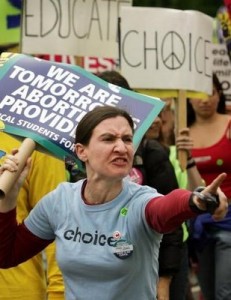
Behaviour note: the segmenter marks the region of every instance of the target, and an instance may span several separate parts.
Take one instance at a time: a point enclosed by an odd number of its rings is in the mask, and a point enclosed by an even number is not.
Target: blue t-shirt
[[[25,221],[27,228],[36,235],[44,239],[56,239],[57,259],[64,278],[66,300],[129,300],[147,300],[156,299],[156,283],[158,279],[158,262],[159,246],[162,235],[150,228],[146,221],[145,214],[145,206],[150,199],[159,196],[156,190],[147,186],[143,186],[124,180],[122,192],[112,201],[101,205],[88,205],[84,203],[81,194],[83,179],[75,183],[61,183],[58,188],[47,195],[40,201]]]

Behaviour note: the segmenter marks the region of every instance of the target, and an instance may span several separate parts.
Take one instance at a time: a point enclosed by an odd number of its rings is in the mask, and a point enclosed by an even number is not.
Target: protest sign
[[[62,159],[69,156],[78,161],[75,154],[75,145],[74,140],[76,127],[78,123],[87,112],[92,110],[97,106],[107,105],[120,107],[127,110],[131,115],[135,123],[134,145],[137,148],[144,134],[163,107],[164,103],[160,99],[148,97],[119,87],[106,82],[94,75],[77,66],[52,62],[20,54],[9,57],[0,69],[0,119],[4,124],[4,132],[31,139],[58,157]]]
[[[213,71],[217,76],[222,86],[222,89],[226,98],[226,107],[228,112],[230,113],[231,111],[231,65],[229,57],[227,48],[225,43],[221,43],[223,44],[213,44],[212,46],[213,62]]]
[[[205,14],[195,11],[184,11],[172,9],[132,7],[121,7],[121,70],[125,77],[129,79],[130,84],[132,88],[161,89],[181,89],[194,91],[198,91],[210,94],[212,90],[211,78],[212,72],[211,47],[213,28],[213,19]],[[137,22],[141,17],[145,22]]]
[[[129,79],[130,87],[137,89],[145,89],[178,90],[176,104],[177,115],[179,116],[175,123],[178,130],[186,126],[186,119],[182,117],[186,116],[186,91],[193,91],[212,94],[212,70],[211,47],[213,28],[213,19],[205,14],[195,11],[183,11],[174,9],[138,7],[121,7],[121,38],[120,53],[121,71],[125,77]],[[182,169],[185,169],[186,163],[186,156],[184,152],[181,162]],[[136,22],[142,18],[143,22]]]
[[[22,52],[30,54],[62,54],[84,56],[92,56],[118,58],[118,19],[120,16],[120,8],[124,6],[131,6],[133,0],[98,0],[76,1],[75,0],[63,1],[59,0],[55,1],[46,0],[40,1],[28,0],[24,0],[22,24]]]

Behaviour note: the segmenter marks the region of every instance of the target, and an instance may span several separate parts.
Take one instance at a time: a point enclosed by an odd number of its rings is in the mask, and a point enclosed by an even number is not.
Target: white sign
[[[213,63],[213,70],[216,74],[219,80],[222,85],[223,90],[226,97],[227,101],[231,102],[231,65],[227,50],[227,48],[226,44],[214,44],[212,45]]]
[[[92,56],[118,58],[118,19],[120,16],[120,10],[122,6],[131,6],[133,0],[87,0],[83,1],[69,0],[42,0],[38,1],[32,0],[24,0],[22,24],[22,53],[35,54],[65,54],[83,56]]]
[[[211,48],[213,28],[213,19],[205,14],[195,11],[184,11],[172,9],[132,7],[123,7],[121,10],[121,72],[129,81],[131,87],[145,89],[180,89],[210,93],[212,92],[212,65]],[[136,20],[143,20],[139,22]]]

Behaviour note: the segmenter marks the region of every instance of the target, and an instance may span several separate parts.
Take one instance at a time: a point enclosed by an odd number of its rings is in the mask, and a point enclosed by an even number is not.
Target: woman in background
[[[191,152],[201,175],[206,184],[210,184],[217,175],[221,172],[227,172],[227,180],[221,185],[222,189],[228,198],[231,199],[231,116],[225,113],[225,98],[219,81],[215,73],[213,76],[213,94],[205,99],[199,99],[193,98],[189,99],[187,104],[188,122],[188,126],[190,129],[190,134],[194,142],[194,147]],[[215,222],[208,213],[197,217],[192,224],[192,231],[191,242],[196,251],[199,266],[198,271],[198,278],[205,300],[227,300],[231,299],[231,234],[231,206],[225,219],[220,222]]]

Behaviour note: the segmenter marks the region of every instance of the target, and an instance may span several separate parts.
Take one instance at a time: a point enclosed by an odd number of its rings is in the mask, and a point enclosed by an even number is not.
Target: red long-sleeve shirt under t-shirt
[[[18,225],[16,221],[16,210],[14,209],[6,213],[0,213],[0,268],[8,268],[16,265],[28,259],[45,248],[49,244],[54,240],[47,240],[39,238],[29,231],[23,223]],[[196,213],[192,211],[189,205],[189,199],[191,192],[184,190],[174,190],[174,191],[165,196],[157,197],[149,201],[145,209],[145,214],[148,224],[156,231],[162,233],[169,232],[178,226],[187,219],[195,217]]]

